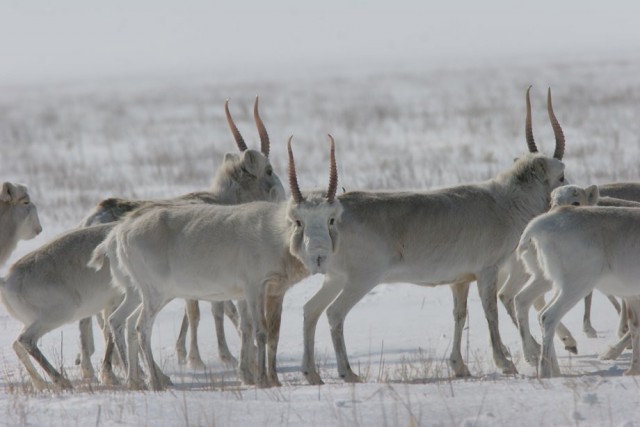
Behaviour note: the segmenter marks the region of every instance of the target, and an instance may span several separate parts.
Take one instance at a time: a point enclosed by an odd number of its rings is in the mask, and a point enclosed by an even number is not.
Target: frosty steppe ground
[[[262,115],[271,136],[273,165],[283,181],[286,175],[286,138],[293,133],[300,184],[302,188],[325,187],[329,131],[336,139],[340,189],[426,189],[486,179],[509,166],[514,157],[524,153],[524,91],[532,83],[534,133],[540,150],[550,153],[554,145],[545,105],[546,86],[552,86],[555,111],[565,131],[567,176],[573,183],[586,184],[640,179],[640,61],[622,58],[615,60],[554,61],[505,66],[428,68],[406,71],[284,77],[260,81],[237,79],[218,80],[204,75],[169,79],[117,81],[44,86],[2,87],[0,102],[1,179],[26,183],[38,208],[45,232],[32,241],[21,243],[9,263],[78,223],[82,216],[101,199],[112,195],[133,198],[169,197],[207,187],[225,152],[236,150],[224,118],[223,101],[230,96],[232,113],[249,146],[259,146],[251,114],[254,95],[260,94]],[[214,344],[213,322],[202,302],[201,350],[209,369],[200,373],[178,365],[173,348],[183,311],[182,301],[173,301],[160,315],[152,336],[157,357],[176,385],[164,393],[108,390],[98,384],[82,384],[74,360],[79,346],[77,325],[69,325],[44,336],[40,347],[57,366],[61,365],[77,387],[73,392],[33,392],[11,346],[21,326],[0,307],[0,425],[256,425],[406,425],[636,425],[640,419],[640,380],[621,376],[631,360],[629,350],[613,363],[597,358],[616,338],[616,313],[601,294],[594,298],[593,321],[600,338],[588,340],[581,331],[582,306],[573,309],[565,320],[578,340],[579,356],[559,351],[564,377],[537,381],[534,370],[523,361],[518,333],[503,309],[500,313],[502,335],[521,374],[505,377],[493,365],[486,324],[476,290],[471,290],[464,350],[473,378],[452,380],[447,364],[453,330],[452,299],[447,286],[432,289],[403,284],[379,285],[352,310],[344,325],[351,362],[366,382],[348,386],[339,380],[326,320],[319,321],[315,345],[325,386],[308,386],[299,370],[302,354],[302,306],[320,286],[322,276],[314,276],[298,284],[286,295],[279,355],[280,389],[260,390],[238,384],[234,371],[219,362]],[[238,339],[227,324],[232,351],[238,352]],[[98,366],[103,345],[97,338],[94,366]]]

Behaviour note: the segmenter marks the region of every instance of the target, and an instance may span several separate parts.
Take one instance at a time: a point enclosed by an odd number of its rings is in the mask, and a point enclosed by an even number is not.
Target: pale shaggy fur
[[[551,206],[565,205],[586,206],[598,204],[600,206],[640,207],[640,183],[630,183],[615,183],[596,186],[581,187],[576,185],[568,185],[557,188],[551,193]],[[502,285],[499,291],[499,297],[516,326],[519,327],[516,311],[516,296],[524,286],[530,277],[514,253],[500,270],[500,281]],[[577,342],[568,329],[560,322],[556,331],[558,337],[569,352],[577,353]],[[591,293],[585,299],[585,309],[583,319],[583,331],[588,337],[595,338],[597,334],[591,323],[590,315],[591,311]],[[526,345],[530,349],[524,353],[526,360],[537,365],[538,346],[528,332],[522,339],[531,343]],[[607,297],[621,314],[620,335],[626,333],[626,321],[624,317],[624,311],[620,310],[620,305],[612,295]],[[531,302],[538,311],[545,307],[544,295],[540,295],[527,303],[527,309]]]
[[[552,338],[555,327],[565,313],[576,303],[594,289],[610,294],[626,298],[630,312],[631,334],[634,338],[632,362],[626,374],[636,374],[640,372],[640,349],[638,345],[638,316],[640,309],[640,290],[636,280],[640,272],[640,264],[636,261],[640,255],[640,244],[637,237],[640,232],[640,210],[633,208],[599,207],[576,207],[569,206],[556,208],[537,218],[528,225],[520,240],[518,253],[532,277],[543,276],[553,282],[554,296],[541,313],[540,318],[543,330],[543,338],[539,369],[539,376],[546,377],[560,374]]]
[[[95,251],[92,264],[98,267],[106,255],[111,261],[114,278],[128,277],[131,283],[121,283],[126,292],[125,300],[109,319],[118,348],[128,360],[128,386],[134,389],[143,386],[137,370],[137,351],[131,331],[134,322],[149,371],[152,389],[159,390],[165,386],[154,366],[150,337],[153,322],[160,309],[174,297],[214,300],[240,299],[242,341],[239,374],[243,382],[263,386],[279,384],[275,367],[275,360],[282,302],[286,289],[312,272],[321,271],[334,246],[334,220],[340,209],[334,198],[315,192],[280,204],[256,202],[233,206],[181,206],[151,207],[136,211],[117,225],[107,239]],[[255,378],[251,368],[255,361],[251,351],[253,339],[257,345],[257,371]],[[129,334],[125,347],[123,334],[125,322]],[[139,292],[142,302],[139,306],[136,296]],[[335,193],[335,184],[328,194]]]
[[[529,154],[515,161],[512,167],[495,178],[482,183],[458,186],[426,193],[348,193],[338,198],[344,209],[343,218],[339,220],[339,246],[329,264],[322,288],[304,306],[304,341],[303,372],[311,384],[322,384],[315,363],[314,347],[316,323],[326,306],[340,378],[350,382],[360,381],[349,365],[343,333],[344,320],[351,308],[371,289],[381,282],[407,282],[428,286],[451,284],[454,300],[454,338],[449,361],[456,376],[470,376],[461,354],[462,334],[467,314],[467,299],[470,282],[476,280],[488,322],[495,363],[506,373],[516,373],[515,365],[507,358],[507,351],[500,338],[497,314],[497,284],[499,268],[514,250],[520,233],[530,219],[547,209],[550,191],[564,183],[564,165],[561,161],[565,148],[565,137],[553,111],[550,88],[547,95],[547,108],[556,142],[553,158],[539,154],[533,137],[529,88],[526,93],[525,135]]]
[[[470,282],[476,280],[489,325],[495,362],[506,373],[516,373],[514,365],[505,355],[499,335],[496,304],[496,285],[498,268],[514,250],[521,232],[530,220],[548,208],[550,192],[564,181],[564,164],[559,160],[539,154],[525,154],[508,170],[486,182],[421,193],[383,193],[351,192],[338,197],[344,213],[337,221],[339,239],[335,254],[330,258],[322,288],[304,307],[304,348],[303,371],[310,383],[321,384],[314,358],[314,337],[317,320],[326,306],[340,377],[348,381],[359,381],[349,365],[343,334],[343,323],[348,312],[367,292],[380,283],[408,282],[423,285],[455,284],[462,292],[456,308],[456,330],[451,358],[454,371],[457,375],[469,375],[462,359],[459,344],[466,315],[466,291]]]
[[[31,363],[29,355],[37,361],[57,385],[63,388],[71,388],[71,383],[52,366],[37,347],[37,342],[41,336],[62,325],[96,314],[106,307],[111,300],[120,298],[120,291],[112,286],[108,265],[97,271],[86,266],[93,249],[103,240],[112,227],[111,225],[101,225],[93,227],[73,230],[59,237],[26,255],[13,265],[5,278],[0,281],[0,295],[7,310],[13,317],[22,322],[24,326],[12,347],[27,370],[35,387],[41,389],[46,387],[46,383]],[[103,365],[103,380],[110,383],[115,381],[109,365]],[[90,361],[88,366],[83,366],[83,374],[88,380],[94,376]],[[105,364],[111,362],[105,359]]]
[[[519,269],[523,269],[522,278],[516,285],[512,285],[511,290],[513,294],[513,307],[515,311],[516,322],[521,336],[523,352],[526,361],[534,365],[539,363],[540,346],[531,334],[529,324],[529,309],[532,303],[539,312],[545,307],[544,293],[552,289],[552,285],[542,274],[530,275],[521,262],[517,261]],[[597,205],[601,206],[630,207],[639,208],[640,203],[632,201],[618,199],[611,197],[600,197],[599,188],[594,185],[583,188],[574,185],[557,188],[551,195],[552,207],[567,205],[578,206],[588,206]],[[560,322],[557,327],[556,333],[563,342],[567,350],[577,354],[577,345],[574,339],[564,325]],[[589,294],[585,299],[585,315],[583,320],[585,332],[589,331],[590,322],[589,318],[590,308]],[[626,325],[626,318],[622,312],[621,324]],[[612,301],[617,303],[614,297],[609,296]],[[633,196],[633,193],[627,195]]]
[[[260,135],[261,145],[260,151],[248,149],[229,112],[228,99],[225,103],[225,111],[229,125],[240,152],[226,154],[212,181],[210,188],[206,191],[194,192],[170,199],[160,200],[131,200],[112,198],[101,201],[81,222],[81,227],[120,220],[128,212],[141,207],[160,203],[169,204],[196,204],[201,203],[226,205],[237,204],[260,200],[277,202],[285,200],[285,192],[278,175],[274,172],[268,157],[270,149],[270,144],[268,135],[258,111],[258,98],[256,97],[254,108],[254,117]],[[205,366],[201,358],[198,345],[197,332],[199,320],[199,310],[197,301],[187,301],[185,317],[176,344],[176,350],[179,363],[188,363],[191,368],[202,370]],[[211,303],[217,332],[218,353],[223,362],[234,363],[235,359],[229,350],[224,334],[223,317],[225,310],[230,316],[231,320],[237,322],[237,314],[232,301]],[[85,361],[86,355],[92,353],[93,345],[91,323],[91,319],[83,319],[80,324],[82,349],[80,363],[85,365],[90,362]],[[188,356],[186,350],[186,341],[187,325],[190,325],[190,344]]]

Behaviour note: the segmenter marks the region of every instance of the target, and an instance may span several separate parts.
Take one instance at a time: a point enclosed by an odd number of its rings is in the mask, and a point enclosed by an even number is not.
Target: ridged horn
[[[289,167],[289,183],[293,199],[296,203],[300,203],[302,200],[302,195],[298,184],[296,172],[295,165],[291,143],[293,136],[292,134],[288,139],[288,143]]]
[[[530,94],[530,90],[532,86],[531,85],[527,88],[526,95],[526,113],[525,128],[526,140],[528,148],[531,153],[535,153],[538,152],[537,146],[536,146],[533,134],[532,127],[532,118],[531,109]]]
[[[263,154],[267,157],[269,156],[270,147],[270,143],[268,134],[263,122],[259,114],[259,98],[257,95],[254,105],[254,117],[258,130],[261,142],[261,150]]]
[[[240,151],[243,152],[247,150],[247,146],[244,140],[234,122],[231,116],[228,105],[229,101],[229,97],[225,102],[225,112],[228,124]]]
[[[551,90],[549,87],[548,89],[547,106],[549,118],[551,122],[556,142],[556,145],[553,157],[561,161],[564,154],[565,148],[565,138],[561,127],[554,113],[552,105]]]
[[[336,194],[338,181],[336,161],[335,154],[335,143],[334,139],[331,134],[328,134],[331,143],[330,156],[330,177],[328,190],[327,194],[327,198],[329,202],[333,202]]]

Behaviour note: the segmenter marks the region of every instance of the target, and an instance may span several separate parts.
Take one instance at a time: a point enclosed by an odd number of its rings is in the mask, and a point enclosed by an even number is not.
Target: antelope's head
[[[538,153],[538,149],[534,139],[532,128],[532,121],[530,95],[531,86],[529,86],[526,92],[526,111],[525,128],[526,140],[529,152],[534,154],[532,176],[541,181],[548,187],[549,192],[556,188],[567,184],[565,179],[563,157],[565,149],[565,139],[563,131],[554,113],[552,104],[551,91],[549,87],[547,97],[547,110],[554,134],[556,143],[554,153],[552,158]]]
[[[291,229],[290,246],[290,252],[302,261],[311,274],[326,272],[327,264],[337,245],[337,226],[342,213],[342,208],[340,201],[336,199],[337,181],[337,169],[335,157],[335,143],[333,137],[329,135],[331,143],[329,187],[326,192],[322,190],[312,191],[302,193],[298,185],[294,159],[291,144],[292,136],[288,142],[289,164],[289,181],[292,195],[287,208],[287,220]]]
[[[19,184],[15,184],[8,182],[3,182],[0,194],[0,220],[5,228],[16,230],[15,235],[19,240],[28,240],[37,236],[42,230],[38,214],[36,205],[32,203],[26,186]]]
[[[237,203],[241,203],[260,200],[277,202],[285,200],[285,193],[281,181],[274,171],[269,159],[270,142],[268,134],[258,111],[258,97],[256,97],[254,108],[254,117],[261,140],[261,151],[249,149],[232,118],[228,108],[229,99],[225,103],[225,112],[229,126],[239,149],[241,153],[225,153],[223,164],[215,178],[212,186],[213,190],[233,193],[230,197]]]
[[[599,189],[595,184],[585,188],[573,185],[567,185],[556,188],[551,194],[551,207],[567,205],[578,206],[591,206],[597,204],[599,199]]]

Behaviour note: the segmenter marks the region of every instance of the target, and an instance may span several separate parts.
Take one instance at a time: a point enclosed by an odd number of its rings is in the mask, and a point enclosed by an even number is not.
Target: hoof
[[[461,358],[459,359],[455,358],[451,359],[450,357],[449,361],[449,365],[452,371],[454,372],[454,376],[458,378],[470,377],[471,375],[467,367],[464,363]]]
[[[120,381],[118,379],[112,371],[107,371],[109,372],[101,372],[100,375],[100,381],[102,384],[107,386],[112,387],[120,385]]]
[[[305,372],[307,371],[303,372],[305,377],[310,385],[323,385],[324,383],[321,378],[317,372]]]
[[[241,373],[240,374],[240,379],[243,384],[248,385],[256,385],[256,382],[254,376],[250,373],[245,374]]]
[[[279,380],[278,377],[277,373],[273,373],[268,375],[269,383],[270,381],[271,386],[276,387],[281,387],[282,385]]]
[[[82,376],[82,380],[85,382],[91,382],[95,379],[94,370],[90,371],[83,372]]]
[[[68,379],[64,378],[59,378],[55,383],[60,389],[65,390],[70,390],[73,388],[71,383]]]
[[[256,386],[259,388],[269,388],[273,385],[265,375],[264,377],[260,378],[256,381]]]
[[[228,366],[232,366],[233,367],[238,366],[238,360],[234,357],[230,355],[221,355],[220,358],[221,362]]]
[[[170,377],[162,373],[161,375],[160,373],[160,383],[163,388],[168,386],[172,386],[173,384],[173,383],[170,378]]]
[[[600,355],[599,359],[602,360],[615,360],[622,353],[617,349],[613,347],[609,347],[609,349],[604,353]]]
[[[186,365],[187,363],[187,358],[186,351],[183,349],[176,348],[176,352],[177,360],[179,365]]]
[[[503,375],[514,375],[518,374],[518,372],[514,364],[512,363],[510,363],[510,364],[502,368],[502,371]]]
[[[205,370],[206,366],[203,361],[199,358],[189,358],[188,365],[190,369],[195,370]]]
[[[162,384],[152,385],[152,390],[155,392],[159,392],[164,391],[166,387]]]
[[[146,386],[143,381],[139,381],[137,380],[135,381],[127,381],[127,388],[132,391],[143,391],[147,390]]]
[[[347,372],[349,373],[340,376],[345,382],[350,383],[358,383],[362,382],[360,377],[354,373],[352,372]]]
[[[584,328],[583,331],[588,338],[597,338],[597,333],[595,329],[591,328]]]
[[[454,376],[457,378],[465,378],[470,377],[472,376],[470,372],[466,366],[461,367],[463,368],[458,369],[454,369]]]
[[[577,347],[578,346],[566,346],[565,349],[571,353],[574,354],[578,354]]]

